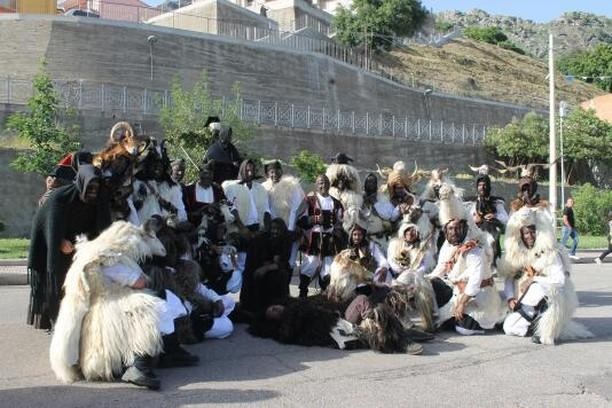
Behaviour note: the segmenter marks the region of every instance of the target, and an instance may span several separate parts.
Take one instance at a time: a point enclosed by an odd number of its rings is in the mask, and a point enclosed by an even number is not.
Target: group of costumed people
[[[48,177],[47,188],[33,222],[28,268],[31,287],[28,324],[52,332],[50,363],[60,381],[120,380],[152,389],[161,387],[155,368],[198,365],[198,357],[181,346],[213,338],[221,339],[231,335],[235,323],[248,323],[251,335],[271,338],[283,343],[344,349],[367,348],[385,353],[419,354],[437,330],[450,329],[462,335],[481,334],[498,326],[508,335],[531,336],[535,343],[554,344],[561,340],[592,336],[585,328],[571,319],[578,302],[571,278],[571,264],[554,237],[553,216],[546,201],[540,199],[531,166],[520,176],[518,193],[508,216],[503,199],[492,195],[487,165],[479,167],[475,185],[476,197],[463,199],[463,191],[452,183],[443,169],[409,171],[403,161],[367,174],[363,180],[347,154],[337,153],[306,195],[298,178],[285,174],[281,160],[263,161],[264,182],[258,172],[260,162],[242,158],[232,142],[232,130],[213,119],[209,125],[214,142],[198,166],[198,181],[183,185],[186,164],[197,165],[192,159],[170,161],[165,146],[126,122],[118,122],[111,130],[107,146],[99,153],[80,152],[68,154]],[[294,276],[298,281],[299,297],[290,296],[290,284]],[[429,178],[422,195],[414,194],[418,181]],[[504,252],[499,239],[505,233]]]

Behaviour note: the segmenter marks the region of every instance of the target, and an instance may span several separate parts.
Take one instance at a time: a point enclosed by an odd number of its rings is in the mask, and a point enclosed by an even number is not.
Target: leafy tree
[[[391,45],[390,38],[394,36],[411,36],[421,27],[428,13],[418,0],[354,0],[349,10],[341,7],[336,12],[333,24],[336,29],[336,37],[340,43],[350,46],[355,46],[363,44],[370,45],[376,48],[388,49]]]
[[[612,92],[612,43],[601,43],[592,49],[578,52],[567,56],[563,56],[557,59],[557,65],[558,69],[567,75],[572,75],[580,79],[586,78],[585,81],[594,83],[600,88],[608,92]]]
[[[172,103],[161,110],[160,120],[168,145],[169,154],[173,157],[184,157],[189,164],[192,160],[199,166],[208,148],[213,141],[211,132],[205,125],[208,116],[219,116],[224,126],[232,126],[234,142],[239,149],[241,144],[253,137],[254,127],[241,120],[242,99],[239,84],[235,84],[232,91],[232,98],[226,99],[224,106],[222,99],[213,97],[210,93],[207,74],[203,72],[201,77],[196,83],[191,90],[185,90],[178,77],[174,78],[171,87],[171,97]],[[197,179],[198,169],[193,165],[187,165],[186,180],[193,181]]]
[[[609,123],[598,118],[593,110],[574,109],[563,123],[564,149],[564,154],[566,161],[570,165],[568,175],[571,175],[573,166],[580,160],[588,160],[591,164],[594,162],[606,162],[610,164],[612,161],[612,125]]]
[[[522,164],[530,162],[537,162],[546,161],[548,154],[549,129],[548,120],[534,112],[529,112],[521,120],[515,119],[503,128],[498,129],[494,128],[488,131],[485,138],[485,146],[509,163],[516,164]]]
[[[319,155],[303,149],[291,158],[291,164],[296,170],[300,179],[305,182],[314,182],[317,176],[325,173],[326,169],[326,165],[323,159]]]
[[[444,20],[440,19],[436,19],[434,24],[434,28],[437,32],[444,33],[451,31],[454,27],[454,23]]]
[[[45,70],[46,65],[43,61],[42,70],[33,78],[33,96],[27,101],[28,112],[14,114],[8,118],[6,128],[17,133],[17,137],[28,143],[29,149],[18,152],[16,159],[10,165],[19,171],[36,173],[44,176],[49,173],[66,153],[78,150],[80,146],[78,139],[78,127],[70,123],[73,116],[72,112],[60,108],[58,95],[54,88],[53,83]]]

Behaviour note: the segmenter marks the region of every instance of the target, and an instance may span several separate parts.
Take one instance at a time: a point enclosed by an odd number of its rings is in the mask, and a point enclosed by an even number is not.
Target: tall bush
[[[52,81],[45,70],[45,63],[43,63],[41,70],[33,79],[33,94],[27,102],[27,112],[14,114],[8,118],[6,126],[8,130],[16,133],[18,138],[28,143],[28,149],[18,152],[16,158],[10,165],[21,172],[33,172],[44,176],[49,173],[66,153],[78,150],[80,146],[78,138],[78,127],[72,123],[73,112],[61,108],[59,98]]]
[[[305,182],[314,182],[317,176],[325,173],[326,169],[326,165],[323,159],[317,154],[307,150],[303,150],[291,157],[291,164],[296,170],[300,179]]]
[[[606,189],[598,189],[588,183],[581,186],[573,192],[573,197],[575,202],[574,209],[577,229],[581,232],[596,235],[603,235],[607,234],[607,214],[612,208],[612,190]]]

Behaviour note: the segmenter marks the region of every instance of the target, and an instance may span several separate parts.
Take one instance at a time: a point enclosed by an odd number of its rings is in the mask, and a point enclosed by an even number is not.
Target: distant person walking
[[[612,211],[608,211],[608,229],[609,227],[608,236],[608,249],[603,251],[599,256],[594,259],[594,261],[598,264],[602,264],[603,260],[608,254],[612,253]]]
[[[577,231],[575,227],[575,218],[573,209],[574,201],[571,197],[567,199],[565,207],[563,211],[563,220],[562,237],[561,242],[562,246],[566,247],[567,240],[571,237],[573,241],[572,248],[571,246],[569,257],[574,260],[579,260],[580,258],[576,255],[576,251],[579,241],[579,236]]]

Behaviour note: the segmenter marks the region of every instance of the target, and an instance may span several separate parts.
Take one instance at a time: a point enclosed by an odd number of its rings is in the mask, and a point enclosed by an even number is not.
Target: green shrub
[[[318,175],[325,174],[326,168],[326,164],[320,156],[307,150],[303,150],[291,157],[291,164],[296,170],[300,179],[304,182],[314,182]]]
[[[454,28],[454,24],[448,21],[444,20],[436,20],[434,24],[434,27],[436,31],[442,33],[446,33],[450,31]]]
[[[588,183],[581,186],[573,192],[573,197],[575,202],[574,209],[578,232],[596,235],[604,235],[608,233],[607,228],[607,214],[612,208],[612,190],[606,189],[598,189]]]
[[[513,51],[519,54],[524,55],[526,54],[524,50],[519,47],[512,42],[508,40],[504,40],[506,41],[502,41],[497,44],[499,47]]]
[[[492,44],[498,44],[508,40],[507,36],[497,27],[485,27],[472,26],[464,28],[464,35],[472,40],[484,42]]]

